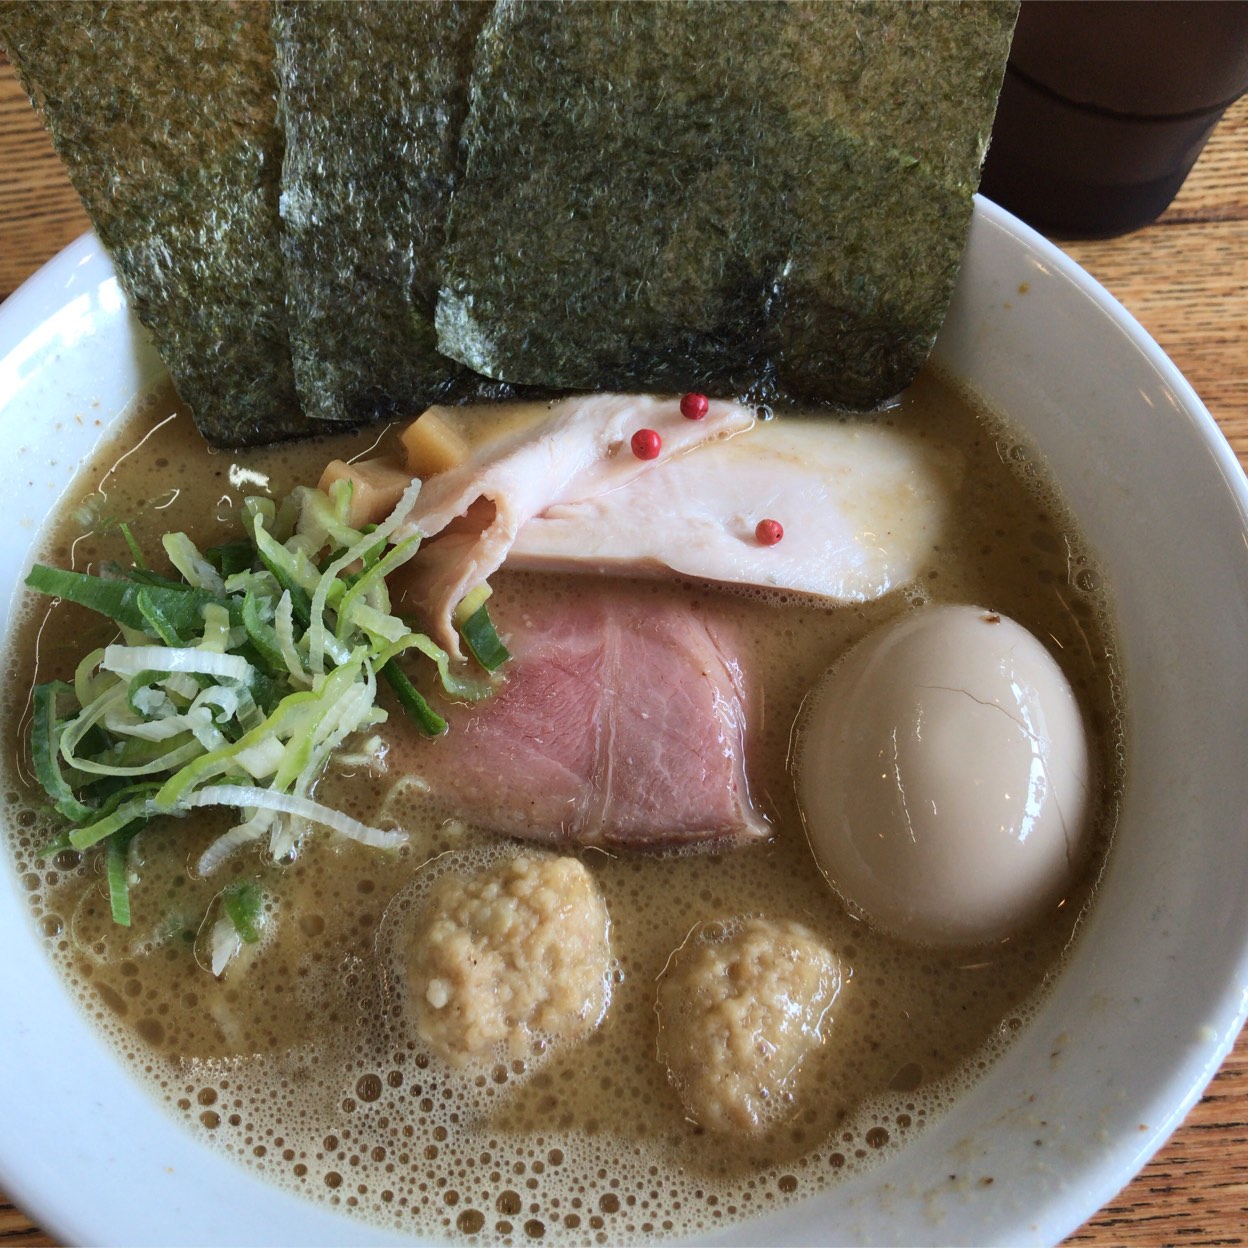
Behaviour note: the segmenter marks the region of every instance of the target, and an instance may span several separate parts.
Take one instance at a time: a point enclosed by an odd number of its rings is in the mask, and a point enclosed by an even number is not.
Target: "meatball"
[[[521,855],[471,875],[447,874],[434,883],[413,934],[408,964],[409,995],[419,1036],[435,1051],[455,1063],[491,1056],[504,1050],[518,1056],[539,1036],[557,1040],[580,1038],[600,1023],[608,1001],[609,917],[599,889],[586,867],[574,858]]]
[[[676,952],[660,982],[655,1008],[659,1018],[659,1055],[690,1116],[706,1128],[718,1131],[764,1131],[786,1117],[793,1106],[794,1083],[803,1058],[822,1041],[821,1026],[842,985],[840,960],[800,924],[752,917],[705,928]]]

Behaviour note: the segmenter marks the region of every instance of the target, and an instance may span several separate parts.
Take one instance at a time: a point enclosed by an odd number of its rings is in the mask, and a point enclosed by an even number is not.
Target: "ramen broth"
[[[129,930],[113,924],[97,858],[39,853],[57,830],[32,782],[24,743],[8,761],[9,846],[33,916],[72,993],[151,1091],[204,1140],[281,1186],[413,1234],[512,1243],[534,1238],[586,1244],[705,1232],[806,1197],[904,1147],[986,1067],[1035,1011],[1071,940],[1108,846],[1121,756],[1110,630],[1101,580],[1063,508],[1020,439],[930,369],[880,421],[960,453],[967,465],[949,530],[917,583],[869,605],[832,606],[812,599],[670,581],[619,582],[619,592],[669,600],[732,629],[751,683],[750,776],[754,798],[773,820],[774,838],[750,847],[667,855],[577,851],[599,884],[611,916],[612,994],[604,1025],[585,1042],[454,1070],[421,1050],[403,998],[402,948],[430,879],[444,870],[491,863],[516,845],[470,827],[420,783],[423,759],[456,749],[455,722],[440,740],[421,739],[392,705],[382,765],[348,757],[321,780],[317,797],[375,825],[408,829],[410,842],[398,852],[379,852],[314,829],[288,865],[264,862],[255,846],[239,852],[206,881],[187,867],[234,820],[230,811],[153,823],[135,842],[142,867]],[[804,696],[827,666],[868,631],[925,602],[971,602],[1018,618],[1058,657],[1084,709],[1100,782],[1093,845],[1079,883],[1048,921],[999,945],[962,954],[918,949],[876,934],[848,915],[814,868],[791,792],[790,733]],[[699,926],[749,914],[801,922],[841,958],[848,979],[825,1025],[825,1041],[800,1070],[791,1116],[765,1136],[721,1136],[690,1123],[656,1056],[655,985],[673,951]],[[56,517],[40,559],[85,571],[128,556],[112,521],[126,519],[149,555],[167,530],[185,529],[202,547],[229,539],[247,493],[283,495],[298,482],[315,483],[325,461],[369,453],[376,431],[263,450],[208,453],[168,388],[149,396],[87,466]],[[111,638],[113,626],[85,611],[31,596],[9,652],[8,741],[24,742],[34,681],[69,677],[86,650]],[[259,877],[268,918],[264,942],[244,949],[219,982],[203,967],[201,920],[225,883]],[[574,601],[577,577],[500,573],[490,608],[503,636],[530,602]]]

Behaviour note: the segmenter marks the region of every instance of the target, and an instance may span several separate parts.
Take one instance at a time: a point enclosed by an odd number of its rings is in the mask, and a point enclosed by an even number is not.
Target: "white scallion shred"
[[[210,711],[204,706],[195,706],[187,713],[186,720],[191,731],[205,752],[218,751],[228,746],[228,740],[213,722]]]
[[[76,667],[73,681],[75,693],[80,705],[85,707],[92,703],[101,690],[101,686],[112,682],[106,677],[102,678],[93,677],[104,655],[104,648],[98,648],[88,653]]]
[[[187,702],[193,701],[198,692],[200,687],[193,675],[189,673],[171,673],[169,677],[162,682],[163,688],[172,696],[183,699]]]
[[[217,918],[212,927],[210,935],[210,968],[213,975],[219,977],[223,974],[229,962],[240,952],[243,942],[230,917],[223,913]]]
[[[276,607],[274,624],[277,641],[291,681],[298,687],[310,688],[312,683],[295,642],[294,637],[293,605],[289,591],[284,591]]]
[[[279,506],[265,497],[244,500],[245,526],[255,552],[248,568],[224,577],[184,533],[165,535],[164,550],[186,583],[205,596],[189,629],[184,608],[158,580],[134,577],[152,596],[154,611],[140,610],[151,631],[135,629],[133,611],[121,626],[122,640],[91,653],[76,667],[72,689],[80,709],[68,720],[56,719],[53,751],[84,791],[69,843],[83,850],[124,832],[129,838],[128,874],[136,879],[142,864],[132,833],[148,819],[210,807],[233,807],[240,820],[198,856],[197,871],[206,877],[243,846],[261,843],[278,862],[296,852],[303,836],[320,827],[371,847],[393,850],[407,841],[403,829],[374,827],[317,800],[312,794],[330,759],[384,771],[386,744],[373,730],[387,717],[377,703],[378,675],[400,653],[436,664],[444,688],[455,697],[482,697],[494,686],[452,671],[445,652],[394,614],[385,578],[417,551],[419,535],[390,544],[416,499],[421,483],[414,480],[388,518],[368,534],[349,526],[350,488],[343,482],[328,495],[302,486]],[[211,971],[220,976],[243,945],[229,916],[210,914],[208,936]],[[90,796],[96,777],[112,778],[103,799]]]
[[[266,779],[274,775],[279,769],[285,756],[287,747],[274,736],[260,741],[236,754],[234,761],[255,780]]]
[[[274,819],[270,827],[269,856],[276,862],[280,862],[294,855],[304,835],[310,828],[309,820],[300,817],[287,815]]]
[[[351,839],[375,848],[395,849],[407,842],[407,832],[376,828],[310,798],[263,788],[237,785],[209,785],[187,795],[181,805],[186,809],[214,806],[248,806],[300,817],[334,830]]]
[[[204,627],[203,636],[199,647],[201,651],[224,653],[232,644],[237,644],[237,639],[232,634],[228,610],[217,604],[209,604],[203,608]]]
[[[150,741],[164,741],[187,732],[191,730],[186,716],[174,713],[161,716],[153,714],[149,717],[140,718],[125,708],[114,707],[105,713],[103,720],[104,726],[115,735],[130,736]],[[172,707],[166,696],[165,702]],[[144,694],[154,691],[144,690]]]
[[[241,656],[194,648],[178,648],[155,645],[127,646],[113,644],[105,648],[100,666],[105,670],[130,677],[145,671],[200,674],[243,681],[251,680],[254,675],[251,665]]]
[[[148,721],[159,720],[176,716],[176,709],[168,691],[158,687],[147,686],[135,689],[130,696],[130,700],[138,714]]]
[[[196,865],[197,874],[205,877],[209,875],[236,850],[263,837],[269,830],[275,819],[276,812],[268,810],[254,812],[244,821],[216,839],[201,856]]]
[[[224,593],[224,583],[219,573],[203,556],[197,547],[185,533],[166,533],[161,542],[171,562],[189,584],[213,593]]]
[[[357,748],[350,751],[340,749],[336,757],[340,765],[347,767],[363,767],[377,773],[384,773],[387,766],[387,746],[379,735],[374,734],[358,744]]]
[[[402,620],[392,614],[379,610],[365,602],[356,605],[351,618],[354,625],[374,637],[386,642],[396,642],[407,636],[410,631]]]

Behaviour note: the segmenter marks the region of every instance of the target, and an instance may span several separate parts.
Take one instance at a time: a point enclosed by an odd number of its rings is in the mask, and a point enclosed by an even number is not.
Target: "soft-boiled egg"
[[[1054,658],[1028,630],[1004,616],[972,606],[944,605],[921,608],[866,638],[829,671],[810,697],[800,732],[795,775],[808,838],[822,872],[852,910],[883,931],[921,944],[967,946],[996,941],[1015,933],[1061,901],[1080,857],[1090,802],[1090,759],[1085,729],[1073,691]]]

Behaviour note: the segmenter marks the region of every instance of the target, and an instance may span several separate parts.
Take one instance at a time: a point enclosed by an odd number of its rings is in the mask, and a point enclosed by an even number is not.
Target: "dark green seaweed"
[[[130,302],[151,334],[202,434],[215,445],[236,445],[276,441],[308,432],[294,389],[284,308],[285,288],[278,239],[278,199],[282,141],[277,119],[267,3],[24,3],[0,4],[0,38],[38,108],[101,239],[112,255]]]
[[[390,415],[414,415],[430,403],[444,400],[465,370],[438,352],[433,317],[439,286],[438,261],[451,194],[460,166],[458,138],[466,114],[475,39],[491,10],[488,4],[455,2],[398,4],[282,3],[274,11],[280,114],[286,140],[282,176],[283,245],[296,384],[307,414],[318,420],[358,423]]]
[[[945,313],[963,250],[1017,5],[1011,2],[908,4],[608,3],[595,0],[534,4],[501,0],[481,35],[465,141],[467,164],[452,205],[437,322],[441,350],[472,368],[503,381],[583,388],[696,389],[776,400],[873,407],[903,389],[926,358]]]

